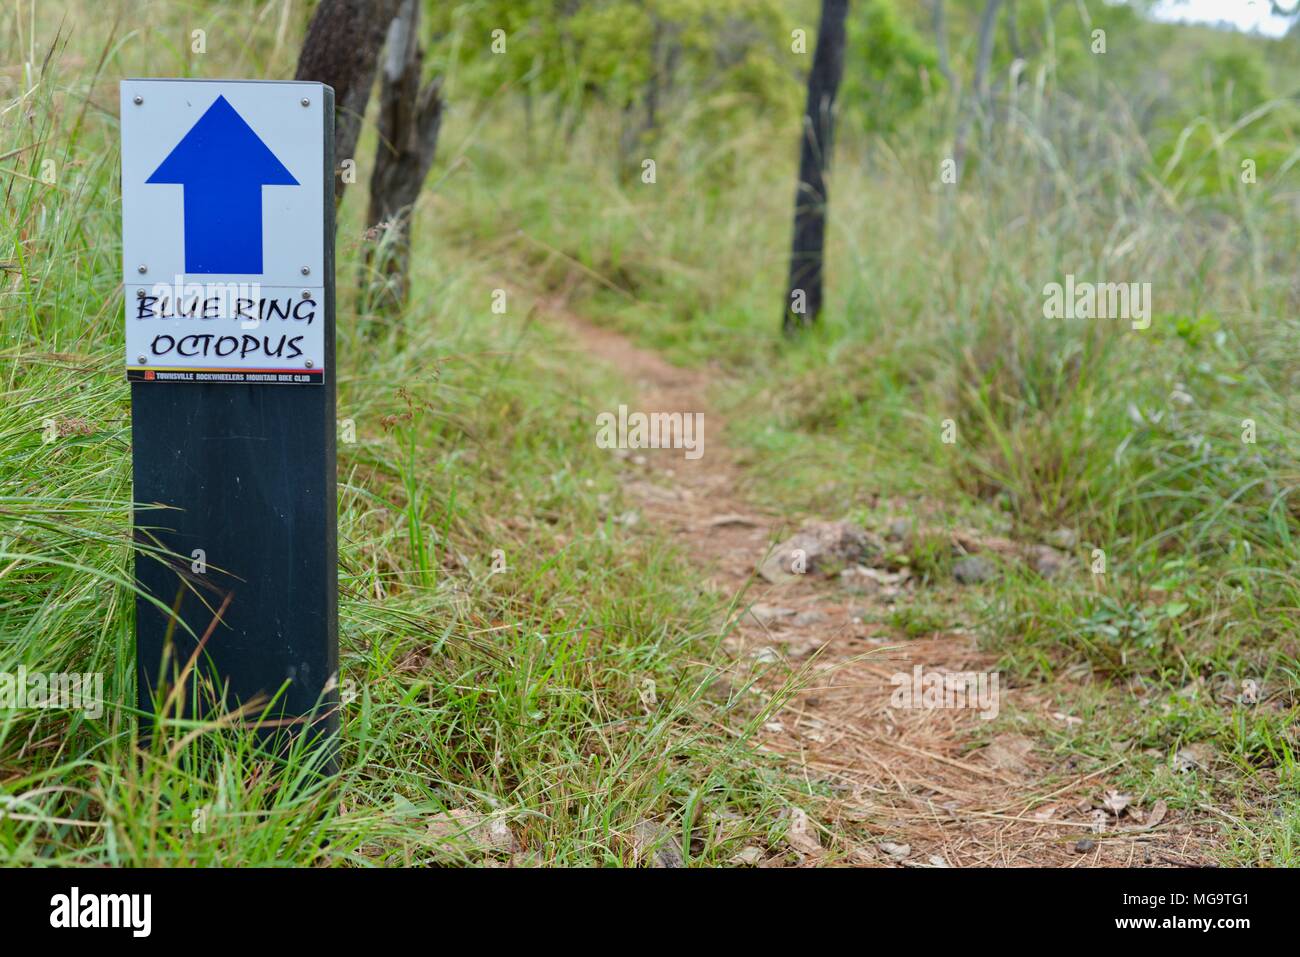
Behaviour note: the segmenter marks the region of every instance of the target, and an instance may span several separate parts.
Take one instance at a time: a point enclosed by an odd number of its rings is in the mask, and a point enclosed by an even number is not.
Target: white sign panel
[[[139,80],[121,82],[123,257],[128,378],[133,381],[310,384],[322,382],[325,358],[325,208],[327,185],[324,155],[325,121],[321,84],[300,82]]]

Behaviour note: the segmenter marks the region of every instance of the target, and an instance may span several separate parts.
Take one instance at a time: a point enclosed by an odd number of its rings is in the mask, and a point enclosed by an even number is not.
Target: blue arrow
[[[185,271],[189,273],[261,274],[263,270],[262,185],[300,185],[292,175],[222,95],[218,97],[146,181],[150,184],[178,184],[183,186]]]

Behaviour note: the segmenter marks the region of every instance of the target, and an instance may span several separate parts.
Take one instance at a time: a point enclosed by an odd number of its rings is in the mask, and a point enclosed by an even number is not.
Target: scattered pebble
[[[1073,529],[1062,527],[1056,529],[1047,536],[1048,543],[1054,547],[1059,549],[1068,551],[1075,548],[1078,543],[1078,533]]]
[[[633,828],[632,842],[637,861],[654,868],[683,868],[685,864],[681,849],[675,836],[663,825],[650,821],[643,821]]]
[[[1029,562],[1034,571],[1047,580],[1055,577],[1067,568],[1070,562],[1070,557],[1054,548],[1044,545],[1038,545],[1031,548],[1029,554]]]
[[[992,562],[980,555],[969,555],[955,562],[952,570],[954,579],[961,584],[966,585],[983,583],[994,577],[996,569]]]
[[[907,519],[899,518],[891,521],[887,527],[886,536],[888,540],[896,542],[904,541],[910,536],[912,529],[912,523]]]

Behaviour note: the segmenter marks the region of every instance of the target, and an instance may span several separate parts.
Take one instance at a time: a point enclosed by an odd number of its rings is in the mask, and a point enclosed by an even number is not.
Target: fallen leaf
[[[820,855],[823,851],[815,829],[806,812],[798,808],[791,808],[789,812],[790,823],[786,835],[786,840],[794,850],[801,854],[811,856]]]
[[[911,853],[911,849],[910,845],[890,842],[881,842],[878,846],[885,854],[896,861],[900,861],[908,857]]]
[[[1258,683],[1253,679],[1244,679],[1241,685],[1242,689],[1240,699],[1242,704],[1253,705],[1258,703],[1260,695]]]
[[[1173,759],[1173,769],[1179,773],[1185,773],[1196,767],[1207,771],[1213,763],[1214,750],[1213,746],[1207,742],[1198,742],[1187,746],[1178,750]]]
[[[761,863],[765,856],[764,852],[760,847],[750,845],[744,848],[731,858],[733,863],[749,866],[755,866]]]
[[[1166,802],[1159,799],[1153,806],[1150,812],[1145,815],[1145,821],[1141,825],[1124,828],[1125,832],[1132,833],[1150,831],[1162,822],[1166,815],[1168,810]]]
[[[643,706],[649,712],[654,710],[657,705],[657,689],[655,680],[652,678],[644,678],[638,689],[638,695]]]
[[[514,837],[509,827],[499,816],[484,815],[470,809],[453,809],[433,816],[427,823],[426,832],[435,843],[450,849],[485,852],[508,851],[515,849]]]
[[[1103,807],[1109,810],[1117,817],[1128,807],[1132,799],[1130,795],[1125,795],[1113,790],[1107,792],[1106,796],[1102,799],[1101,803]]]
[[[993,767],[1005,770],[1025,770],[1028,766],[1027,758],[1034,748],[1033,740],[1025,736],[1012,733],[1007,733],[996,736],[991,743],[978,752]]]

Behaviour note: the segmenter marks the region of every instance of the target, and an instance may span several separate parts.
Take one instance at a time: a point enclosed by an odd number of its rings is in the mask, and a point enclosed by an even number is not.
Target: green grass
[[[753,497],[796,517],[915,518],[921,530],[904,554],[925,592],[890,623],[914,637],[973,622],[1005,671],[1050,693],[1080,724],[1012,714],[1085,772],[1123,762],[1120,787],[1218,822],[1224,863],[1300,864],[1300,778],[1296,775],[1300,563],[1294,266],[1297,113],[1284,99],[1244,118],[1138,117],[1096,63],[1094,101],[1074,100],[1049,76],[974,155],[960,190],[936,181],[950,146],[924,121],[880,141],[843,129],[831,189],[829,305],[819,328],[793,341],[779,335],[797,144],[784,117],[723,123],[748,104],[700,98],[652,137],[656,184],[617,175],[616,117],[593,109],[571,143],[542,131],[523,163],[521,105],[512,95],[452,104],[437,163],[416,217],[415,300],[395,321],[341,311],[339,416],[355,425],[357,442],[340,445],[340,671],[346,706],[339,778],[316,784],[305,754],[281,762],[234,728],[176,726],[149,756],[132,750],[133,714],[115,706],[100,721],[54,713],[0,713],[0,856],[15,862],[412,864],[485,855],[428,829],[447,808],[499,816],[531,859],[568,864],[628,863],[638,822],[666,822],[693,863],[723,863],[748,841],[779,840],[781,810],[817,785],[793,781],[747,743],[759,715],[739,688],[717,700],[719,603],[664,540],[619,526],[616,467],[591,441],[591,397],[609,394],[612,374],[574,360],[561,336],[530,315],[530,297],[564,290],[578,309],[689,365],[711,365]],[[283,76],[301,23],[280,28],[277,5],[248,2],[168,12],[156,26],[91,37],[83,4],[42,5],[32,70],[5,73],[0,325],[0,669],[103,671],[109,702],[133,700],[128,390],[121,374],[115,80],[135,74]],[[952,584],[951,529],[1041,543],[1063,526],[1077,533],[1074,571],[1050,581],[1010,563],[987,587]],[[1044,319],[1042,288],[1065,276],[1153,283],[1153,323]],[[358,195],[350,196],[339,233],[340,277],[353,276],[364,254]],[[1173,756],[1193,743],[1214,748],[1213,772],[1173,770]],[[197,16],[219,40],[199,59],[177,42]],[[74,12],[72,36],[43,60],[63,8]],[[1259,159],[1259,183],[1239,182],[1241,156]],[[511,289],[507,315],[490,312],[492,289]],[[1253,704],[1238,693],[1247,679],[1262,690]],[[490,575],[496,549],[509,571]]]
[[[0,670],[103,672],[107,709],[101,718],[33,709],[0,712],[0,858],[9,863],[151,865],[406,864],[491,858],[589,866],[632,862],[634,827],[647,820],[666,824],[691,864],[723,863],[751,838],[779,829],[779,813],[804,790],[747,743],[765,708],[741,686],[717,696],[719,598],[702,590],[683,558],[653,534],[621,527],[615,462],[592,442],[592,397],[611,392],[610,373],[572,362],[556,334],[533,319],[527,294],[514,295],[505,317],[490,312],[493,277],[476,250],[447,242],[424,217],[417,228],[415,295],[408,311],[392,322],[358,314],[347,289],[339,317],[339,419],[356,438],[339,444],[341,774],[322,782],[311,752],[273,755],[230,719],[198,724],[170,719],[147,753],[134,748],[134,678],[129,393],[123,370],[117,177],[116,79],[142,73],[259,74],[273,51],[271,36],[258,28],[252,46],[185,66],[148,59],[141,38],[104,40],[102,70],[88,30],[55,48],[33,87],[9,85],[3,107],[21,123],[5,123],[4,282],[0,297]],[[447,836],[444,811],[469,812],[509,826],[514,848]],[[340,277],[354,276],[363,253],[354,195],[340,227]],[[444,142],[452,155],[475,130],[452,125]],[[43,162],[53,159],[55,183],[42,182]],[[498,550],[507,570],[491,571]]]
[[[1230,759],[1202,802],[1240,802],[1239,809],[1220,816],[1231,861],[1293,862],[1300,793],[1294,773],[1300,622],[1300,470],[1293,248],[1297,112],[1282,100],[1216,129],[1211,147],[1193,135],[1180,155],[1171,146],[1181,129],[1138,124],[1120,92],[1098,83],[1097,104],[1050,92],[1013,119],[956,190],[936,181],[945,146],[922,130],[901,134],[873,150],[851,131],[841,138],[831,191],[829,305],[818,330],[792,341],[778,334],[796,144],[786,131],[758,123],[722,147],[693,135],[695,115],[665,127],[647,151],[659,164],[655,185],[617,179],[598,127],[576,146],[592,168],[561,156],[502,190],[469,190],[447,227],[455,237],[481,237],[476,224],[505,221],[519,234],[503,238],[536,281],[569,291],[584,311],[683,362],[718,369],[716,400],[729,416],[754,497],[797,514],[885,521],[922,509],[929,529],[909,558],[927,583],[950,590],[952,527],[1039,544],[1063,527],[1075,532],[1074,572],[1051,580],[1012,566],[990,586],[956,593],[1005,667],[1026,680],[1070,684],[1070,668],[1086,664],[1116,718],[1092,758],[1098,768],[1127,753],[1124,724],[1140,716],[1144,742],[1166,749],[1191,740],[1214,744]],[[1126,320],[1046,320],[1043,287],[1069,273],[1083,280],[1152,283],[1152,325],[1134,330]],[[1186,712],[1135,705],[1127,682],[1141,680],[1167,695],[1199,679],[1222,684],[1252,680],[1268,690],[1268,704],[1234,705],[1210,696]],[[927,635],[944,627],[940,606],[924,598],[892,616],[900,635]],[[1281,154],[1255,185],[1238,182],[1239,157]],[[485,139],[472,154],[477,171],[502,171],[508,156]],[[949,421],[957,441],[942,441]]]

